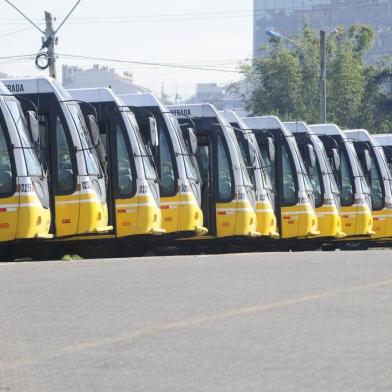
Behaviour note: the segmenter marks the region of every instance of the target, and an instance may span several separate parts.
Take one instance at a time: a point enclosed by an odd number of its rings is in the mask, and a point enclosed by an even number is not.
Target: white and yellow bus
[[[348,241],[352,239],[370,239],[374,234],[373,228],[372,207],[370,191],[366,178],[358,159],[353,143],[341,129],[336,124],[321,124],[317,125],[310,125],[310,129],[317,135],[323,143],[328,156],[331,161],[334,173],[340,192],[342,230],[348,237],[343,241]],[[339,165],[332,164],[339,161]]]
[[[388,167],[387,160],[383,148],[379,143],[377,139],[367,131],[363,129],[349,130],[344,132],[354,145],[358,157],[369,184],[370,190],[372,208],[373,222],[373,231],[375,232],[368,246],[380,245],[386,242],[392,241],[392,177]]]
[[[162,228],[160,204],[159,183],[150,148],[158,146],[157,141],[151,146],[146,146],[141,136],[139,128],[134,115],[117,94],[108,88],[69,89],[74,99],[80,101],[81,108],[86,121],[92,127],[96,127],[100,139],[98,143],[102,144],[100,161],[109,178],[107,199],[109,212],[109,222],[114,228],[113,232],[100,235],[94,238],[95,248],[103,248],[99,251],[107,255],[126,254],[131,255],[139,252],[143,244],[152,243],[156,237],[166,233]],[[82,253],[92,253],[85,242],[81,248]],[[88,120],[92,115],[97,118],[97,123]]]
[[[154,159],[156,163],[160,185],[160,204],[162,215],[162,226],[171,237],[185,237],[202,236],[206,234],[207,230],[203,225],[203,213],[200,206],[201,200],[200,181],[199,174],[184,140],[179,124],[168,108],[164,106],[154,94],[147,93],[143,94],[121,94],[120,96],[123,101],[134,113],[142,135],[146,143],[151,143],[150,125],[152,117],[156,120],[159,144],[152,148]]]
[[[314,190],[312,186],[304,163],[294,137],[283,123],[276,116],[244,117],[244,122],[249,128],[253,129],[258,145],[269,170],[269,174],[273,181],[276,200],[276,213],[281,240],[296,249],[310,249],[316,246],[315,238],[319,236],[318,221],[315,209],[315,201]],[[275,155],[271,157],[271,144],[275,146]],[[305,241],[297,241],[300,239]]]
[[[197,143],[197,150],[196,155],[201,176],[201,202],[204,218],[204,225],[208,228],[209,234],[208,239],[225,239],[226,243],[229,237],[241,239],[252,237],[260,237],[257,227],[256,202],[254,187],[249,177],[247,168],[242,156],[233,128],[228,123],[211,104],[192,104],[188,105],[172,105],[168,107],[181,124],[194,127]]]
[[[267,238],[278,239],[279,235],[277,225],[277,220],[275,214],[275,197],[273,189],[272,181],[270,177],[265,163],[259,148],[254,132],[248,128],[241,118],[233,111],[226,110],[220,112],[230,124],[233,128],[243,156],[249,171],[249,175],[255,188],[256,198],[257,226],[257,230],[262,236]]]
[[[341,239],[347,237],[342,228],[342,224],[340,214],[340,193],[328,158],[323,144],[319,138],[314,133],[304,122],[285,122],[284,124],[294,136],[307,170],[313,187],[315,199],[315,208],[318,220],[320,234],[319,236],[322,241],[327,241],[333,239]]]
[[[48,179],[44,168],[38,156],[35,145],[38,141],[38,124],[34,109],[28,113],[29,127],[26,121],[19,102],[1,82],[0,85],[0,256],[10,259],[24,254],[24,247],[30,248],[32,257],[39,252],[41,244],[40,239],[48,239],[52,238],[50,231],[51,215],[49,201]],[[8,248],[10,254],[4,255]]]
[[[105,176],[100,167],[95,146],[91,145],[90,136],[78,103],[74,99],[56,80],[48,77],[21,79],[8,79],[3,81],[10,91],[15,92],[16,97],[20,98],[24,113],[31,109],[31,101],[37,108],[39,119],[39,149],[41,159],[46,163],[49,174],[50,208],[53,216],[50,233],[55,236],[57,252],[60,248],[59,239],[69,251],[73,237],[83,235],[92,235],[109,231],[113,228],[108,225],[108,212],[106,200],[106,193]]]

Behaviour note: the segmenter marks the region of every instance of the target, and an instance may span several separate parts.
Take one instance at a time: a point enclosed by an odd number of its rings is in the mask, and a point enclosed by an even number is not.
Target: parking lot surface
[[[392,252],[387,250],[360,252],[324,252],[247,254],[82,261],[0,264],[0,391],[212,391],[367,391],[392,391]]]

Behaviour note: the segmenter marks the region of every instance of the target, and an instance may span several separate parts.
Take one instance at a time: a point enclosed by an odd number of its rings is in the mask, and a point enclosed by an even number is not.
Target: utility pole
[[[322,30],[320,32],[320,123],[325,124],[327,121],[327,101],[326,80],[326,55],[327,57],[326,48],[326,32]]]
[[[55,32],[53,28],[53,19],[52,14],[46,11],[45,12],[45,19],[46,25],[45,36],[45,40],[47,40],[48,46],[47,45],[48,51],[47,53],[48,55],[49,73],[52,78],[56,79],[57,77],[56,68],[55,47],[55,43],[56,37],[54,36]]]

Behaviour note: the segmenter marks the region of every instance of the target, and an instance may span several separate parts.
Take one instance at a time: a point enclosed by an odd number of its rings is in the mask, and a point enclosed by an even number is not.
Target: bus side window
[[[39,124],[40,142],[39,144],[40,154],[43,160],[49,165],[47,152],[48,152],[47,144],[48,130],[48,116],[46,115],[39,115]]]
[[[117,162],[117,167],[118,193],[120,197],[130,197],[134,192],[134,179],[132,173],[132,169],[130,160],[130,156],[124,136],[121,129],[117,124],[116,131],[116,140]]]
[[[230,165],[226,150],[223,141],[222,136],[218,134],[218,144],[217,142],[218,148],[218,194],[219,200],[227,200],[231,199],[233,192],[233,185],[231,179],[231,173]]]
[[[8,147],[6,142],[3,128],[0,123],[0,194],[8,194],[12,192],[13,182],[13,178],[12,174],[10,156],[8,151]]]
[[[283,203],[286,205],[293,205],[296,200],[295,183],[294,178],[294,174],[287,148],[285,145],[282,145],[282,169],[283,179],[282,177],[283,183]]]
[[[381,179],[379,176],[374,157],[372,157],[371,162],[370,180],[372,204],[373,210],[380,210],[383,208],[384,204],[383,190],[382,187]]]
[[[354,196],[353,192],[352,181],[347,159],[346,154],[341,154],[341,160],[340,173],[341,177],[340,181],[341,187],[341,204],[344,206],[349,206],[353,204],[353,200]]]
[[[63,125],[61,119],[57,114],[55,122],[56,136],[57,164],[57,188],[60,193],[68,193],[73,191],[74,185],[74,173],[73,169],[70,149]]]
[[[160,134],[159,148],[160,154],[160,163],[161,185],[161,191],[163,196],[175,194],[175,180],[174,169],[172,160],[172,156],[170,150],[167,138],[165,131],[161,129]]]

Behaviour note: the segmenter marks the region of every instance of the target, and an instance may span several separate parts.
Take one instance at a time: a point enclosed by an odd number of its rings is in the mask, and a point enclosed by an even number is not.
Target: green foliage
[[[347,29],[340,27],[334,34],[330,34],[327,40],[327,117],[329,122],[337,123],[344,129],[365,128],[373,132],[389,132],[392,128],[392,61],[385,58],[377,64],[370,65],[365,62],[365,55],[374,45],[375,33],[371,27],[364,25],[354,25]],[[309,26],[305,25],[300,35],[292,40],[300,46],[299,48],[289,41],[272,38],[264,49],[266,53],[264,57],[255,60],[250,64],[244,64],[242,68],[248,88],[248,94],[244,97],[248,110],[254,115],[277,115],[283,120],[303,120],[309,123],[319,123],[319,77],[320,47],[319,34]]]

